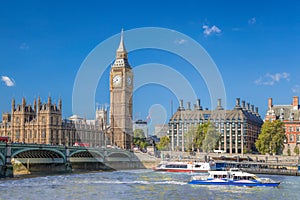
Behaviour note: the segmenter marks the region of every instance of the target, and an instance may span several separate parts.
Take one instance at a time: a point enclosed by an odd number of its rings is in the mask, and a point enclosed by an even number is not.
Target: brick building
[[[290,149],[292,154],[295,147],[295,146],[300,144],[300,113],[299,102],[299,98],[298,96],[294,96],[291,104],[285,105],[273,105],[273,99],[271,98],[268,99],[268,109],[265,117],[265,121],[267,120],[271,121],[276,120],[280,120],[284,123],[284,127],[286,136],[286,141],[285,145],[284,152],[286,155],[288,149]]]

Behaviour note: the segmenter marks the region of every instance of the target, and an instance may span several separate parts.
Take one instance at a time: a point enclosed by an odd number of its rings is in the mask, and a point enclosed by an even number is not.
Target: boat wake
[[[187,182],[173,181],[167,180],[169,181],[129,181],[111,180],[100,180],[90,181],[80,180],[82,181],[77,181],[74,183],[79,184],[121,184],[136,185],[134,184],[141,185],[187,185]]]

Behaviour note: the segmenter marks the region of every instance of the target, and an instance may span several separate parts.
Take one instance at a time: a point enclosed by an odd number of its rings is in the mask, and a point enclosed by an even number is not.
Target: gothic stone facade
[[[110,75],[110,133],[111,143],[114,145],[124,149],[130,149],[132,144],[133,138],[132,115],[132,102],[133,80],[133,75],[131,67],[129,64],[127,54],[124,43],[123,38],[123,30],[122,30],[120,43],[116,53],[116,58],[114,63],[111,68]]]
[[[287,105],[273,105],[273,99],[271,98],[268,99],[268,109],[265,117],[265,121],[267,120],[271,121],[276,120],[281,120],[284,124],[285,133],[286,137],[286,141],[284,150],[284,154],[287,154],[288,149],[290,149],[291,154],[294,154],[294,149],[296,145],[299,147],[300,141],[300,114],[299,101],[299,97],[294,95],[292,103]]]
[[[8,136],[11,142],[24,143],[46,144],[57,145],[64,145],[71,146],[77,143],[81,144],[82,143],[92,147],[103,146],[105,142],[104,140],[105,136],[104,131],[103,119],[99,118],[89,123],[85,120],[70,120],[62,119],[62,103],[61,98],[58,102],[58,105],[52,104],[50,96],[47,103],[41,103],[41,99],[38,97],[38,101],[34,100],[33,106],[27,104],[24,97],[21,104],[15,105],[15,99],[12,100],[12,104],[11,113],[4,113],[2,117],[2,121],[0,124],[0,136]]]
[[[258,113],[258,107],[254,111],[254,106],[249,104],[245,105],[245,101],[242,101],[242,107],[240,104],[240,99],[236,98],[236,104],[233,110],[224,110],[221,105],[221,99],[218,100],[218,105],[216,109],[211,111],[207,109],[203,110],[200,104],[200,100],[198,99],[194,109],[191,109],[189,101],[186,108],[183,107],[183,100],[180,101],[180,106],[176,112],[169,121],[169,135],[171,142],[171,150],[187,150],[188,147],[187,132],[197,126],[197,125],[205,123],[209,121],[214,123],[217,131],[221,134],[221,138],[217,150],[223,151],[229,153],[242,153],[255,151],[255,142],[258,137],[263,121]]]

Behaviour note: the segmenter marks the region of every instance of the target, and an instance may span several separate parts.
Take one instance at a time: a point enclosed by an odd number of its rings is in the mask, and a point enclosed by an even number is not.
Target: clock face
[[[117,75],[113,77],[113,85],[116,86],[120,86],[122,81],[122,79],[120,75]]]
[[[132,81],[131,82],[131,77],[127,77],[127,84],[130,85],[131,85]]]

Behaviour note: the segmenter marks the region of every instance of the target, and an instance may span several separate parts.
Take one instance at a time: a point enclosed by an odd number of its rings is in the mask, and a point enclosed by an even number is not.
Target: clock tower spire
[[[110,75],[110,132],[111,144],[118,146],[124,149],[129,149],[133,141],[132,118],[132,94],[133,88],[132,86],[133,82],[132,80],[133,76],[132,69],[129,63],[126,49],[124,43],[124,33],[122,28],[121,34],[120,43],[118,48],[116,52],[116,58],[111,68]]]

